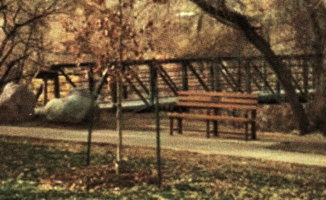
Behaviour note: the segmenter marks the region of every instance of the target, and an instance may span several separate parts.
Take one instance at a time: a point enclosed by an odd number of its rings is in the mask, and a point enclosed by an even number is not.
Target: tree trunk
[[[118,136],[117,149],[116,161],[115,166],[116,174],[119,175],[120,175],[121,171],[122,159],[123,141],[122,126],[122,106],[121,102],[122,98],[121,88],[122,90],[121,83],[120,68],[119,68],[116,73],[117,89],[117,95],[116,114],[116,131]]]
[[[124,48],[123,50],[123,30],[124,32],[123,28],[122,30],[119,37],[119,60],[121,62],[117,65],[116,72],[116,82],[117,88],[116,92],[117,94],[116,119],[116,131],[118,135],[117,154],[115,166],[116,168],[116,173],[119,177],[120,175],[122,166],[122,157],[123,143],[122,122],[122,78],[123,68],[122,64]],[[119,0],[119,23],[122,28],[123,13],[122,6],[123,3],[122,0]]]
[[[285,67],[281,61],[275,54],[266,40],[257,33],[255,29],[251,26],[246,17],[235,12],[231,11],[225,6],[225,1],[221,0],[220,3],[221,8],[216,8],[211,5],[204,0],[191,0],[203,10],[217,20],[229,26],[236,27],[241,30],[247,39],[263,54],[278,78],[282,85],[286,93],[287,98],[290,104],[295,118],[294,120],[298,122],[298,126],[302,135],[309,131],[309,123],[308,118],[303,107],[300,103],[294,87],[291,81],[292,79],[290,70]]]

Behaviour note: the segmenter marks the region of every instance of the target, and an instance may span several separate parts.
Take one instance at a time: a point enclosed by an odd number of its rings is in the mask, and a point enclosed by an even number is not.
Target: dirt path
[[[290,152],[269,148],[281,143],[277,141],[250,141],[226,139],[216,138],[192,137],[180,135],[170,136],[164,130],[161,134],[162,148],[210,154],[215,154],[235,156],[254,158],[265,160],[269,160],[316,166],[326,167],[326,155],[307,153]],[[29,137],[38,138],[61,140],[76,141],[83,142],[87,141],[87,130],[81,130],[57,129],[51,128],[29,127],[0,126],[0,135]],[[130,131],[124,131],[124,144],[149,147],[155,147],[156,141],[154,132]],[[117,142],[117,137],[114,130],[95,130],[93,134],[93,142],[116,144]]]

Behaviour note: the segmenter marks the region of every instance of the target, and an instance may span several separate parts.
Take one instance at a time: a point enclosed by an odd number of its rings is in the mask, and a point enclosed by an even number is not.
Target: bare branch
[[[31,62],[32,57],[37,57],[38,53],[46,48],[39,43],[43,42],[43,38],[39,36],[43,35],[44,28],[47,24],[45,20],[49,16],[60,12],[61,6],[60,2],[65,2],[62,0],[38,1],[30,0],[0,0],[0,17],[2,20],[0,29],[1,28],[3,33],[0,42],[0,88],[7,79],[8,74],[12,73],[13,68],[17,69],[21,73],[23,68],[26,64]]]
[[[2,76],[0,80],[0,85],[2,85],[5,81],[10,73],[10,72],[16,64],[22,60],[27,58],[30,55],[26,54],[28,55],[24,55],[12,61],[8,64],[5,72]]]

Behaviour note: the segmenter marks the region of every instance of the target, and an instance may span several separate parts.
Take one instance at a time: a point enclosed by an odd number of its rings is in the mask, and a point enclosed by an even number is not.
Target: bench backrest
[[[254,110],[257,108],[258,100],[258,95],[256,94],[243,93],[229,92],[216,92],[196,91],[178,91],[178,98],[177,105],[187,107],[203,107],[203,108],[207,107],[216,108],[231,109]]]

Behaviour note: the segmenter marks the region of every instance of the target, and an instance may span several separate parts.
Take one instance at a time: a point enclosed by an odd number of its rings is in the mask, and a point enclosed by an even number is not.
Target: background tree
[[[291,82],[292,79],[290,75],[290,72],[276,55],[276,54],[268,40],[263,37],[263,35],[259,34],[255,28],[252,23],[251,17],[246,15],[246,13],[244,13],[242,8],[248,6],[246,3],[252,3],[252,1],[227,1],[221,0],[217,1],[195,0],[190,0],[202,9],[207,13],[220,22],[240,30],[244,35],[248,41],[254,45],[261,53],[266,59],[269,63],[271,67],[276,74],[286,92],[287,98],[288,99],[295,117],[295,121],[297,121],[302,134],[309,132],[309,122],[308,117],[303,107],[300,103],[293,86]],[[288,5],[286,3],[283,2],[284,5]],[[320,42],[320,38],[316,40]],[[318,111],[323,113],[323,110]],[[294,15],[296,13],[289,13]],[[313,23],[314,20],[310,21]],[[317,1],[320,2],[321,5],[321,1]],[[236,4],[237,6],[233,6]]]
[[[1,0],[0,3],[0,90],[8,81],[19,81],[22,77],[26,66],[39,66],[43,64],[42,62],[43,52],[47,50],[47,45],[43,34],[48,24],[46,20],[52,15],[57,13],[63,8],[63,3],[58,0],[45,1],[39,0],[17,0],[13,1],[9,0]]]
[[[326,2],[321,0],[314,0],[310,1],[304,0],[305,1],[288,2],[284,12],[288,13],[289,23],[293,30],[293,35],[297,49],[300,53],[315,54],[316,56],[312,63],[314,66],[314,78],[316,90],[315,96],[309,108],[312,124],[316,128],[322,130],[326,134],[326,70],[325,56],[326,44]]]
[[[325,87],[326,80],[324,79],[326,71],[325,66],[326,28],[326,16],[325,1],[317,0],[309,1],[305,0],[299,1],[293,1],[289,0],[285,1],[278,0],[268,1],[267,5],[262,3],[259,8],[260,14],[258,17],[263,27],[265,34],[269,34],[264,37],[270,39],[269,43],[274,51],[279,54],[303,54],[314,55],[314,58],[308,63],[314,67],[313,77],[316,90],[313,100],[309,102],[307,112],[313,129],[318,129],[326,133],[325,120],[326,107],[325,103],[326,99],[326,85]]]
[[[135,26],[135,19],[137,14],[134,11],[134,2],[131,0],[126,0],[122,2],[122,11],[125,13],[122,20],[120,18],[119,4],[106,5],[105,1],[83,0],[75,4],[76,7],[75,12],[61,19],[65,30],[74,36],[69,40],[64,42],[67,51],[72,53],[82,60],[84,56],[91,55],[96,62],[98,68],[106,68],[106,63],[110,62],[119,61],[120,52],[119,51],[120,45],[123,47],[122,60],[140,59],[148,49],[148,45],[143,43],[139,36],[143,32]],[[120,44],[120,38],[121,34],[123,38],[122,44]]]

